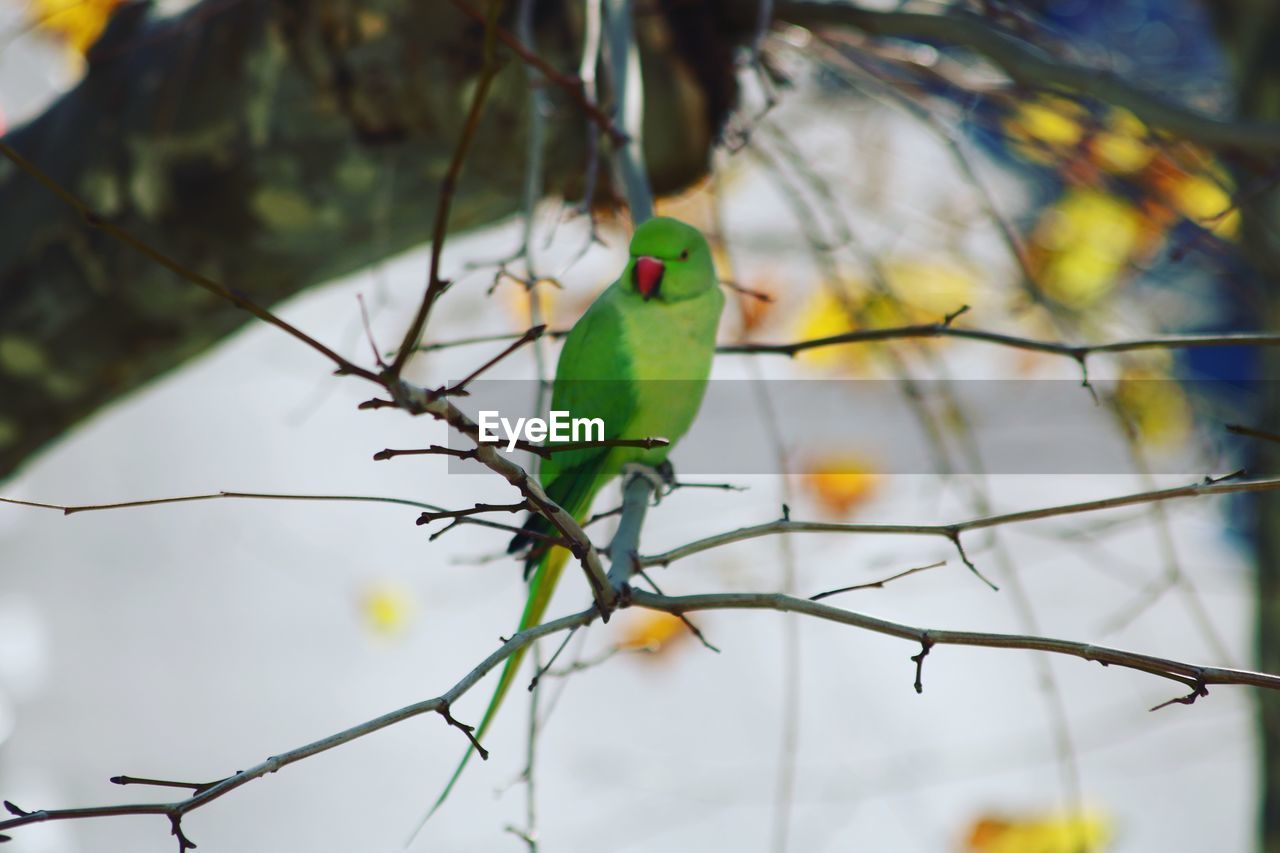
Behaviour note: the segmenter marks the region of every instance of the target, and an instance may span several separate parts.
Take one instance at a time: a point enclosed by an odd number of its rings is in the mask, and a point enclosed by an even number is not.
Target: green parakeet
[[[599,490],[629,463],[657,466],[665,462],[673,444],[690,428],[700,406],[710,372],[724,296],[719,288],[709,244],[697,229],[672,218],[650,218],[636,230],[630,244],[630,258],[620,277],[595,300],[568,334],[560,354],[550,409],[570,412],[572,417],[602,418],[607,438],[665,437],[671,444],[657,448],[605,447],[578,449],[551,455],[543,462],[539,477],[549,497],[580,521],[585,519]],[[539,548],[536,540],[525,573],[532,572],[529,595],[517,630],[539,624],[570,554],[563,547]],[[492,699],[474,734],[484,735],[516,676],[524,652],[518,652],[507,660]],[[474,750],[470,748],[431,811],[442,805]],[[524,530],[553,532],[543,517],[532,514]],[[519,534],[511,543],[514,551],[532,539]]]

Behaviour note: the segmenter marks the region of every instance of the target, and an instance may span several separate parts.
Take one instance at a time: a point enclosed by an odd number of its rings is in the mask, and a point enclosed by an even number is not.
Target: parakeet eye
[[[684,261],[688,260],[689,254],[689,250],[685,248],[682,252],[680,256],[680,261]]]

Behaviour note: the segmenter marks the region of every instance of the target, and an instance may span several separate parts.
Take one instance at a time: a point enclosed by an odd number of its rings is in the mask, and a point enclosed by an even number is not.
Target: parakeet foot
[[[669,462],[665,461],[656,467],[641,463],[628,463],[622,468],[624,491],[627,484],[635,477],[642,477],[651,485],[654,505],[659,504],[663,496],[670,491],[675,482],[674,477],[674,470]]]
[[[666,486],[666,493],[670,493],[677,484],[676,473],[674,467],[669,459],[664,459],[655,469],[662,478]]]

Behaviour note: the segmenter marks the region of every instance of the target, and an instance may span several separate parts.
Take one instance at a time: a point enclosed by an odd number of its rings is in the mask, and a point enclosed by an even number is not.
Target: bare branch
[[[438,391],[443,396],[457,396],[465,394],[465,387],[482,374],[526,344],[536,341],[546,330],[546,325],[536,325],[527,330],[524,334],[498,354],[477,368],[462,380],[449,387]]]
[[[183,816],[254,780],[276,772],[289,765],[363,737],[390,726],[427,713],[438,713],[451,725],[459,728],[480,751],[469,726],[458,722],[450,714],[450,706],[490,672],[511,656],[539,638],[586,625],[599,617],[595,607],[518,632],[469,672],[449,690],[437,697],[409,705],[295,749],[272,756],[253,766],[202,788],[183,800],[166,803],[152,803],[31,811],[16,810],[15,817],[0,822],[0,831],[41,822],[135,815],[163,815],[170,819],[174,834],[180,834],[179,824]],[[185,847],[194,847],[187,839]]]
[[[375,453],[371,458],[375,461],[384,461],[402,456],[425,455],[441,455],[465,459],[476,459],[476,453],[474,449],[466,450],[451,448],[438,445],[432,445],[426,448],[397,449],[391,448],[385,448]]]
[[[783,343],[748,343],[721,345],[716,351],[729,354],[775,354],[793,356],[802,351],[830,346],[878,342],[897,339],[947,337],[979,341],[1026,350],[1059,355],[1081,362],[1093,354],[1126,352],[1151,349],[1184,349],[1231,346],[1280,346],[1280,333],[1248,333],[1168,335],[1093,344],[1072,345],[977,329],[958,328],[945,321],[877,329],[864,329],[819,338]]]
[[[227,301],[263,321],[280,329],[323,355],[335,364],[339,375],[355,375],[376,382],[379,378],[372,372],[359,367],[330,348],[253,301],[243,292],[226,286],[185,266],[144,241],[95,212],[85,203],[46,173],[0,139],[0,154],[37,181],[80,215],[86,224],[101,231],[191,283]]]
[[[46,509],[58,510],[67,515],[85,512],[122,509],[221,499],[240,499],[335,502],[368,502],[400,505],[431,511],[440,511],[442,507],[432,504],[414,500],[381,496],[351,495],[328,495],[218,491],[220,492],[102,504],[66,505],[0,497],[0,503]]]
[[[495,444],[477,443],[474,458],[517,488],[530,504],[534,511],[543,516],[566,540],[569,549],[583,569],[602,617],[606,621],[616,602],[616,593],[609,583],[597,549],[575,519],[547,495],[541,484],[522,467],[502,454]],[[477,441],[479,428],[469,417],[450,402],[410,383],[385,377],[388,389],[399,408],[411,414],[429,414]]]
[[[545,459],[556,453],[584,449],[610,447],[635,447],[645,449],[667,446],[670,442],[666,438],[656,437],[630,439],[606,439],[590,441],[568,442],[553,444],[535,444],[519,438],[515,443],[515,448],[527,451]],[[377,461],[383,461],[400,456],[419,455],[444,455],[470,459],[477,458],[475,449],[465,450],[450,448],[438,445],[432,445],[426,448],[406,449],[386,448],[374,454],[373,459]],[[505,448],[508,443],[505,439],[494,442],[486,441],[482,443],[488,446]]]
[[[238,499],[337,502],[366,502],[398,505],[421,509],[431,513],[448,512],[441,506],[414,500],[381,496],[347,495],[321,495],[274,493],[260,493],[221,491],[221,492],[113,503],[86,505],[65,505],[0,497],[0,503],[61,511],[65,515],[85,512],[134,508],[229,498]],[[469,518],[456,518],[454,524],[463,523],[486,527],[512,533],[521,532],[531,537],[557,545],[567,546],[567,539],[535,531],[524,531],[513,525],[502,524],[485,519]],[[445,531],[438,531],[431,539],[437,538]]]
[[[509,48],[524,62],[534,68],[548,79],[567,92],[584,114],[618,145],[626,144],[628,137],[583,90],[583,81],[562,72],[526,46],[509,31],[497,26],[497,38]],[[452,0],[454,6],[470,17],[483,22],[486,17],[462,0]]]
[[[1256,438],[1266,441],[1280,443],[1280,434],[1275,433],[1241,425],[1231,424],[1225,426],[1227,431],[1236,434],[1249,437]]]
[[[632,605],[672,613],[708,610],[772,610],[802,614],[916,642],[931,647],[946,645],[1040,651],[1136,670],[1184,684],[1190,687],[1216,685],[1244,685],[1280,690],[1280,675],[1230,668],[1199,665],[1092,644],[1037,636],[951,630],[924,629],[885,620],[778,593],[715,593],[681,596],[660,596],[636,589],[632,596]]]
[[[473,515],[491,512],[500,512],[513,513],[520,512],[530,509],[529,501],[521,501],[513,504],[495,504],[477,503],[471,508],[456,510],[424,511],[419,517],[416,523],[420,525],[428,524],[436,520],[447,519],[459,520]]]
[[[849,586],[822,592],[809,597],[810,601],[818,601],[825,598],[848,592],[870,589],[882,589],[890,582],[932,569],[947,565],[945,559],[927,565],[915,567],[876,581]]]
[[[417,312],[406,333],[392,363],[386,372],[390,377],[397,378],[417,345],[435,301],[448,286],[448,282],[440,277],[440,264],[453,200],[461,170],[473,143],[490,89],[500,67],[496,54],[497,19],[503,5],[502,0],[489,0],[485,20],[485,31],[483,51],[483,66],[452,158],[441,184],[433,227],[431,255],[427,288]]]
[[[517,339],[522,335],[510,333],[499,333],[497,334],[479,335],[445,341],[423,344],[417,347],[418,352],[428,352],[484,343],[508,341]],[[563,338],[569,333],[568,329],[543,331],[543,337],[554,339]]]
[[[701,539],[656,555],[638,557],[639,566],[665,566],[680,559],[717,547],[764,536],[794,533],[836,533],[939,536],[956,543],[963,532],[1000,526],[1008,524],[1174,499],[1219,494],[1272,491],[1280,489],[1280,477],[1239,482],[1223,482],[1222,479],[1095,500],[978,517],[949,524],[846,523],[797,521],[785,518],[757,525],[745,527]]]
[[[1193,693],[1167,703],[1191,704],[1196,697],[1207,695],[1209,685],[1246,685],[1280,690],[1280,676],[1237,669],[1205,666],[1085,643],[1034,636],[917,628],[778,593],[718,593],[672,597],[633,589],[630,602],[635,606],[680,615],[693,611],[751,609],[797,613],[919,643],[923,651],[911,659],[917,663],[916,686],[920,689],[920,669],[924,658],[934,646],[945,645],[1042,651],[1135,670],[1185,684]],[[585,626],[599,617],[594,607],[518,632],[464,676],[451,689],[437,697],[410,705],[273,757],[215,782],[197,784],[114,776],[117,784],[141,784],[194,789],[190,797],[172,802],[29,811],[4,803],[14,817],[0,822],[0,831],[42,822],[133,815],[161,815],[168,818],[184,849],[195,845],[181,835],[180,820],[189,813],[255,780],[290,765],[425,713],[438,713],[451,725],[460,729],[483,755],[470,727],[451,717],[451,705],[509,657],[544,636]]]

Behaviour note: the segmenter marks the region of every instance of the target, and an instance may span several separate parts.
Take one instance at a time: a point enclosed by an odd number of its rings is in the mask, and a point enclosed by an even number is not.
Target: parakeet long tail
[[[544,553],[537,563],[530,582],[530,591],[517,631],[522,631],[541,622],[570,554],[565,548],[553,547]],[[505,663],[498,684],[487,708],[474,733],[477,740],[483,737],[512,685],[525,655],[527,647],[512,654]],[[561,506],[581,522],[589,510],[598,484],[591,478],[579,478],[568,490],[568,500]],[[411,840],[445,801],[460,778],[475,751],[474,747],[469,745],[462,759],[440,795],[415,829]]]

